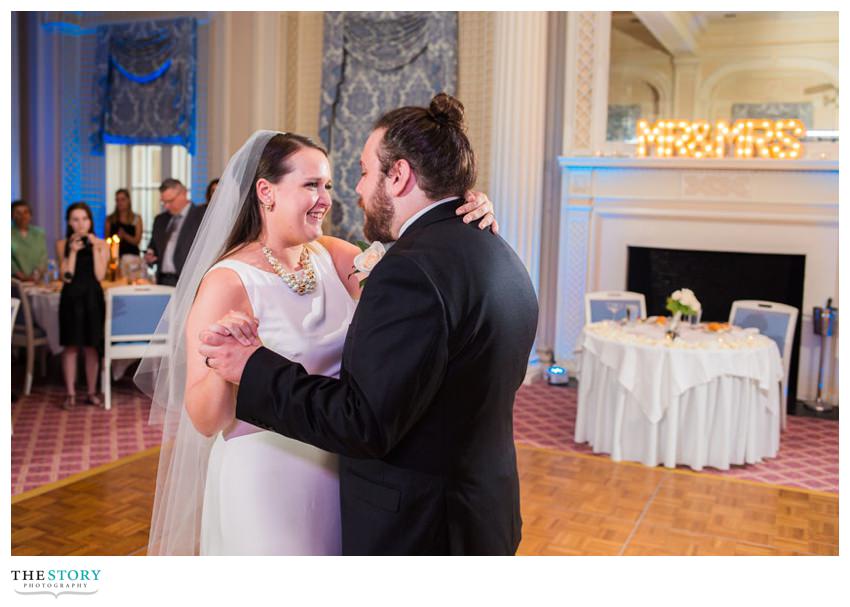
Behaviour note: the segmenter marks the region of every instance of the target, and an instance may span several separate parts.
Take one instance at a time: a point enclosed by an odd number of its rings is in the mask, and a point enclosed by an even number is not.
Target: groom
[[[241,346],[233,339],[205,333],[201,352],[224,378],[239,383],[236,412],[239,419],[341,455],[340,472],[343,553],[348,554],[514,555],[522,534],[512,416],[515,394],[524,377],[537,325],[538,306],[529,276],[519,258],[503,239],[464,223],[455,213],[464,193],[473,187],[476,175],[474,156],[463,125],[463,108],[457,100],[441,93],[427,108],[405,107],[389,112],[378,121],[361,154],[362,177],[357,189],[366,217],[364,232],[371,241],[397,241],[370,274],[346,337],[340,379],[308,375],[302,366],[263,348]]]

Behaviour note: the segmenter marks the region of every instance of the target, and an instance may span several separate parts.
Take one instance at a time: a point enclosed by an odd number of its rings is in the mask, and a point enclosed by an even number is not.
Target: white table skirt
[[[595,452],[609,453],[614,460],[638,461],[651,466],[684,464],[698,470],[706,466],[727,470],[732,464],[756,463],[776,455],[779,447],[780,425],[779,383],[782,378],[781,360],[776,345],[767,338],[736,329],[721,335],[687,327],[675,342],[664,339],[664,328],[651,323],[596,323],[585,328],[579,339],[581,349],[575,441],[589,443]]]
[[[60,343],[59,309],[61,296],[60,292],[31,286],[27,291],[34,320],[45,332],[51,354],[56,355],[63,351],[63,347]],[[121,360],[112,361],[111,368],[113,380],[119,380],[135,360]]]
[[[45,332],[50,352],[55,355],[61,353],[63,348],[60,343],[59,320],[60,292],[37,288],[29,288],[27,291],[34,320]]]
[[[614,461],[637,461],[649,466],[663,464],[670,469],[681,463],[699,471],[706,466],[726,470],[733,464],[755,463],[776,455],[779,447],[780,421],[778,408],[771,405],[779,400],[779,387],[777,382],[767,391],[760,389],[758,381],[743,377],[722,376],[688,390],[668,404],[664,416],[657,422],[650,421],[634,396],[616,380],[617,372],[586,352],[583,357],[579,390],[579,404],[575,432],[575,441],[589,443],[595,452],[609,453]]]

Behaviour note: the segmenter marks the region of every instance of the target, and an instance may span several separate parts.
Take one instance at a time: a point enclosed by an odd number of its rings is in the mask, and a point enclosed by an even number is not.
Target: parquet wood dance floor
[[[793,489],[628,463],[615,463],[603,458],[518,445],[518,453],[524,525],[519,555],[838,555],[838,497],[833,494]],[[153,449],[46,487],[16,496],[12,502],[12,555],[137,555],[145,553],[155,483],[158,449]]]

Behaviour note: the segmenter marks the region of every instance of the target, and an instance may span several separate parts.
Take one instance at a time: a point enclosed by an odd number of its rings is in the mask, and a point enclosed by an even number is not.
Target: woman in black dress
[[[87,403],[100,406],[102,402],[96,392],[97,377],[100,354],[103,350],[105,310],[104,294],[100,282],[105,276],[109,255],[107,244],[92,233],[93,220],[91,211],[87,203],[79,202],[69,206],[66,212],[67,238],[57,242],[57,254],[60,260],[60,270],[64,283],[61,294],[59,313],[60,327],[60,343],[64,348],[62,354],[63,371],[67,393],[63,408],[70,409],[75,405],[75,381],[77,373],[77,355],[80,350],[84,351],[87,385]]]
[[[143,229],[141,217],[133,212],[129,191],[123,188],[116,191],[115,196],[115,211],[107,217],[105,232],[107,236],[119,236],[119,258],[125,255],[140,255],[139,245],[142,235]]]

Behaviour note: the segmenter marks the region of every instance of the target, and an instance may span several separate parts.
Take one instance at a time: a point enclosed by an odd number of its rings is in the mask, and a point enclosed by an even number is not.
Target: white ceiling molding
[[[634,13],[663,46],[674,56],[685,55],[696,55],[699,49],[698,38],[702,24],[700,20],[691,19],[691,14],[687,12],[635,11]]]

